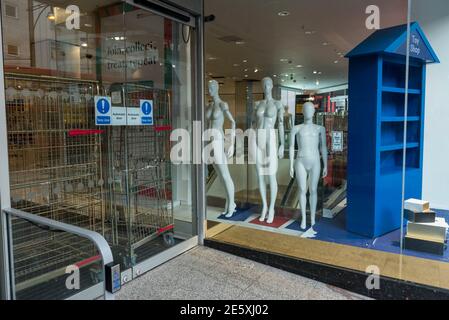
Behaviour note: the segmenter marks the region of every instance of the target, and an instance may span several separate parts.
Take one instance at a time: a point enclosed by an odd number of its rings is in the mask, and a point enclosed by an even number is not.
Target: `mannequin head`
[[[215,80],[210,80],[209,83],[208,87],[210,96],[214,97],[218,96],[219,90],[219,85],[217,81]]]
[[[307,120],[313,120],[313,119],[315,112],[315,107],[313,103],[311,102],[306,102],[303,106],[303,111],[304,119]]]
[[[266,77],[262,79],[262,87],[264,91],[265,94],[269,93],[271,94],[273,87],[273,81],[270,77]]]

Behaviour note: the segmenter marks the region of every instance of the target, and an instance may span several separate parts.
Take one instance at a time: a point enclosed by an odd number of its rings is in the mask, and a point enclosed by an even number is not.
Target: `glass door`
[[[122,1],[90,1],[73,5],[68,1],[22,1],[8,2],[8,11],[2,11],[2,28],[4,40],[5,100],[11,198],[11,207],[98,232],[106,239],[112,248],[115,262],[122,264],[122,281],[127,281],[196,243],[196,218],[192,209],[192,169],[190,165],[173,166],[170,157],[172,143],[169,138],[174,130],[183,128],[188,135],[192,127],[193,90],[195,29],[158,14]],[[50,232],[17,220],[12,224],[16,297],[20,299],[58,299],[70,297],[101,282],[102,275],[97,266],[99,257],[94,249],[69,235]],[[66,287],[66,270],[70,265],[80,269],[81,286],[75,291]],[[14,16],[5,13],[15,12]]]

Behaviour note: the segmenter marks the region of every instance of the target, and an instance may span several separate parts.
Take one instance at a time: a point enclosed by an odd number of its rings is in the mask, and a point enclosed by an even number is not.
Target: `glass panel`
[[[229,171],[235,186],[237,209],[234,213],[226,209],[226,184],[217,178],[211,184],[208,194],[208,237],[213,240],[360,271],[377,270],[385,276],[419,282],[424,281],[404,273],[401,265],[402,187],[403,149],[407,148],[406,166],[413,172],[421,167],[420,142],[423,136],[419,122],[422,115],[420,95],[422,75],[415,65],[411,66],[408,117],[404,115],[407,67],[406,50],[408,1],[352,1],[338,2],[326,0],[312,2],[298,1],[251,1],[227,3],[217,0],[206,1],[206,14],[216,14],[216,22],[206,25],[206,69],[209,81],[216,80],[225,88],[246,88],[246,95],[235,89],[235,116],[238,130],[247,131],[252,123],[258,130],[269,122],[270,128],[277,129],[277,138],[262,146],[261,152],[271,152],[277,175],[264,176],[254,163],[236,164],[236,158],[229,160]],[[216,106],[232,97],[227,90],[224,96],[212,93],[206,98],[210,105],[205,117],[210,120],[220,112]],[[293,116],[294,126],[289,129],[287,111]],[[404,146],[404,120],[409,122]],[[283,144],[285,153],[278,157],[279,147]],[[230,124],[225,122],[224,129],[231,128]]]
[[[102,261],[98,251],[91,241],[65,232],[56,231],[13,217],[12,224],[13,244],[12,248],[14,261],[14,279],[15,299],[20,300],[58,300],[65,299],[93,287],[99,298],[104,292]]]
[[[96,231],[104,236],[112,247],[115,259],[124,270],[193,236],[195,219],[192,210],[192,182],[190,165],[175,166],[170,163],[171,140],[169,135],[177,128],[191,130],[193,89],[192,84],[192,51],[195,45],[194,29],[119,1],[93,1],[70,6],[69,2],[19,0],[15,2],[17,17],[3,16],[7,119],[12,207]],[[29,246],[34,248],[33,235],[29,235]]]
[[[447,131],[446,120],[449,114],[445,103],[449,97],[447,89],[449,49],[446,39],[449,26],[449,6],[447,2],[439,0],[432,0],[426,3],[411,0],[411,22],[409,40],[410,62],[408,80],[409,85],[407,107],[408,116],[401,129],[405,130],[407,143],[404,173],[404,213],[403,248],[404,262],[410,264],[414,269],[414,278],[423,283],[436,287],[448,289],[449,285],[447,281],[449,277],[448,268],[447,231],[449,220],[449,204],[447,195],[449,191],[447,161],[448,151],[445,147],[444,137]]]

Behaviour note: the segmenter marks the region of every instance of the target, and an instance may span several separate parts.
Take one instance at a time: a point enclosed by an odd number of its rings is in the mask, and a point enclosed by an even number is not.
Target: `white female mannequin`
[[[321,170],[320,151],[323,161],[324,167],[322,176],[324,179],[327,175],[327,163],[328,153],[326,141],[326,129],[321,126],[313,124],[313,119],[315,112],[315,108],[312,102],[308,102],[303,105],[304,124],[296,126],[291,130],[290,145],[290,174],[293,179],[296,170],[296,178],[300,195],[300,204],[302,217],[301,228],[306,229],[306,221],[307,189],[310,193],[310,202],[311,222],[312,228],[315,224],[315,220],[317,203],[317,195],[318,183],[320,178]],[[294,160],[295,156],[295,138],[297,138],[299,148],[296,161]]]
[[[209,93],[213,100],[208,107],[206,111],[207,128],[215,130],[219,133],[219,139],[215,139],[211,142],[213,146],[215,161],[213,165],[215,170],[220,178],[225,187],[226,193],[226,204],[224,214],[227,218],[231,218],[236,211],[235,196],[235,188],[228,167],[227,158],[231,158],[234,153],[235,130],[236,126],[235,120],[229,110],[228,104],[220,99],[219,94],[219,85],[217,81],[211,80],[209,83]],[[226,153],[224,141],[225,135],[223,130],[224,120],[225,116],[231,122],[232,128],[232,142]]]
[[[273,83],[272,78],[263,78],[262,83],[265,100],[256,102],[252,118],[253,126],[257,131],[257,138],[256,145],[252,147],[255,153],[257,174],[260,192],[263,206],[260,219],[261,222],[265,221],[268,212],[267,223],[271,224],[273,222],[275,213],[275,206],[278,190],[278,185],[276,176],[278,169],[278,158],[282,159],[284,155],[284,145],[285,141],[284,134],[284,108],[281,102],[273,99],[272,95]],[[268,176],[270,188],[270,206],[268,207],[266,182],[264,176]],[[277,140],[274,130],[277,121],[279,137]]]

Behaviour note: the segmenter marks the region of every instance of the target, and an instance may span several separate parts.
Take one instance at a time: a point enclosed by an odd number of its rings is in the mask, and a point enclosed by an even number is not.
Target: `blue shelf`
[[[405,117],[397,116],[384,116],[381,121],[384,122],[403,122],[405,121]],[[415,122],[420,121],[420,117],[418,116],[411,116],[413,117],[408,117],[407,120],[409,122]]]
[[[402,150],[404,145],[401,143],[399,144],[389,145],[385,146],[381,146],[380,149],[381,152],[391,151]],[[409,149],[414,148],[418,148],[420,144],[417,142],[415,143],[407,143],[406,148]]]
[[[404,94],[405,96],[405,88],[383,86],[382,89],[383,92],[386,92]],[[411,94],[417,94],[417,95],[421,94],[421,90],[417,89],[408,89],[408,93]]]

